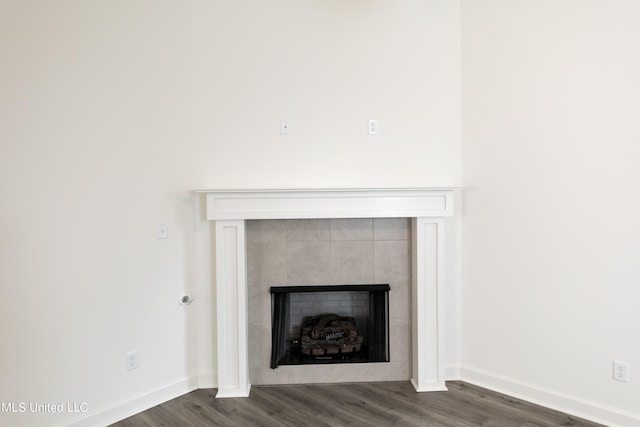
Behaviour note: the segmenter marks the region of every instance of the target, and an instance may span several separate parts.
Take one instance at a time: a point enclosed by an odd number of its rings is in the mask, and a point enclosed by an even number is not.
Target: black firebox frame
[[[367,330],[367,340],[368,344],[361,354],[354,358],[317,361],[309,361],[289,364],[318,363],[352,363],[375,362],[389,362],[389,296],[390,286],[386,284],[358,284],[352,285],[288,286],[275,286],[270,288],[272,304],[272,335],[271,368],[275,369],[281,364],[286,364],[283,360],[290,347],[286,340],[289,333],[289,312],[290,294],[294,293],[325,292],[369,292],[369,310]]]

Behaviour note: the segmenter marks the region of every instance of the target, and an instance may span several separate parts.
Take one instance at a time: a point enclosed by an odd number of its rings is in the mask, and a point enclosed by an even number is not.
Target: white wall
[[[0,401],[12,403],[88,403],[87,414],[0,413],[0,424],[16,426],[63,425],[83,419],[78,425],[103,424],[190,389],[215,383],[215,373],[209,224],[204,221],[200,201],[189,191],[207,187],[325,187],[454,185],[460,183],[459,10],[457,2],[425,1],[221,2],[123,1],[4,1],[0,7],[0,270]],[[140,368],[126,372],[125,352],[139,351]],[[169,240],[156,240],[157,222],[169,221]],[[368,118],[379,119],[380,135],[369,137],[365,130]],[[290,136],[279,135],[279,121],[284,118],[293,125]],[[196,298],[187,308],[177,305],[183,291]]]
[[[487,0],[462,2],[463,161],[464,179],[463,247],[462,360],[464,378],[619,425],[640,425],[640,382],[635,374],[629,384],[612,381],[612,359],[629,362],[633,371],[640,369],[639,317],[638,313],[640,269],[640,198],[636,187],[640,179],[640,44],[640,5],[637,1],[557,0]]]
[[[206,270],[201,264],[199,235],[206,226],[195,222],[194,200],[187,191],[201,183],[190,170],[194,154],[188,149],[191,138],[191,10],[178,2],[3,1],[0,12],[0,58],[0,236],[0,271],[1,401],[17,403],[87,403],[88,414],[29,413],[0,413],[0,425],[50,425],[70,418],[99,413],[143,394],[166,389],[169,384],[183,381],[198,372],[191,326],[197,310],[177,305],[181,292],[192,290]],[[138,349],[140,369],[130,372],[125,371],[125,352]],[[170,240],[156,240],[156,225],[159,220],[168,220]]]
[[[345,1],[337,0],[310,1],[284,0],[268,2],[241,0],[232,2],[205,2],[200,8],[195,26],[197,101],[196,135],[201,155],[197,168],[204,171],[203,184],[221,188],[266,187],[350,187],[453,185],[460,183],[459,14],[458,2],[407,0],[400,1],[366,0]],[[368,119],[378,119],[379,133],[375,137],[367,134]],[[290,135],[280,136],[280,122],[284,118],[291,126]]]

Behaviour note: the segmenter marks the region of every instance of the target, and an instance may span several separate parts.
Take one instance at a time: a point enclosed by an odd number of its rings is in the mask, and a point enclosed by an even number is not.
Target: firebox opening
[[[280,365],[383,362],[389,362],[389,284],[374,285],[300,286],[271,287],[272,301],[272,339],[271,368],[275,369]]]

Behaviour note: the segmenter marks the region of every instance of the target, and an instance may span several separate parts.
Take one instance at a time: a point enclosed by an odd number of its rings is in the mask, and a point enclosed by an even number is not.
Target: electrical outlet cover
[[[613,364],[613,379],[617,381],[626,382],[630,382],[630,365],[626,362],[619,361],[614,359]]]
[[[138,353],[135,349],[134,351],[130,351],[126,353],[126,366],[127,370],[131,370],[139,368],[138,367]]]

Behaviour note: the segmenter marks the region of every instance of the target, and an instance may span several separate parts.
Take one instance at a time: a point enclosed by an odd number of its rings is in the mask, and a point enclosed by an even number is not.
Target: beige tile
[[[374,365],[367,363],[359,364],[355,363],[349,364],[338,364],[326,365],[330,367],[330,375],[332,382],[340,383],[341,382],[365,382],[374,381],[375,376],[374,371]]]
[[[287,372],[280,368],[274,369],[267,367],[259,367],[255,368],[250,368],[250,381],[252,385],[268,385],[289,384],[290,382],[289,377]]]
[[[247,222],[247,254],[249,285],[249,350],[251,383],[256,385],[405,380],[410,379],[411,349],[411,329],[410,322],[411,292],[410,223],[408,219],[372,219],[334,220],[271,220]],[[313,285],[331,283],[335,284],[358,283],[387,283],[391,284],[390,301],[390,339],[391,363],[281,366],[274,370],[269,368],[271,347],[271,298],[268,288],[273,285]]]
[[[340,242],[332,242],[331,247],[331,255],[332,283],[337,284],[347,284],[370,283],[373,281],[373,243],[370,241],[342,241]]]
[[[285,220],[287,232],[286,233],[286,239],[290,242],[313,241],[329,241],[331,237],[330,226],[330,219],[301,219],[299,220]]]
[[[409,319],[405,320],[390,320],[390,362],[410,362],[411,358],[411,325]]]
[[[248,287],[248,322],[271,322],[271,295],[269,288],[253,286]]]
[[[330,282],[331,278],[331,244],[329,241],[323,242],[313,242],[292,242],[287,244],[287,284],[292,285],[326,284]]]
[[[408,283],[391,283],[389,295],[389,315],[390,319],[411,319],[411,285]]]
[[[375,381],[405,381],[410,379],[410,368],[408,363],[401,362],[397,363],[391,362],[390,363],[380,364],[375,364],[379,366],[377,366],[374,372]]]
[[[373,220],[374,240],[411,240],[411,223],[409,218],[376,218]]]
[[[286,221],[280,220],[250,220],[245,223],[246,242],[284,242],[286,239]]]
[[[253,322],[248,325],[248,339],[249,361],[249,366],[254,368],[260,366],[267,367],[270,365],[271,351],[271,324],[263,322]]]
[[[247,242],[247,277],[249,286],[271,286],[284,285],[286,282],[286,263],[287,251],[285,242],[265,242],[255,241],[253,242]]]
[[[331,371],[328,365],[320,364],[318,365],[308,365],[288,366],[282,367],[289,371],[289,377],[291,384],[303,384],[326,383],[334,382],[331,375]]]
[[[409,241],[374,241],[374,278],[377,283],[406,283],[410,282],[411,274],[411,250]]]
[[[365,219],[331,219],[331,241],[337,241],[353,240],[357,241],[373,240],[373,221],[370,217]]]

